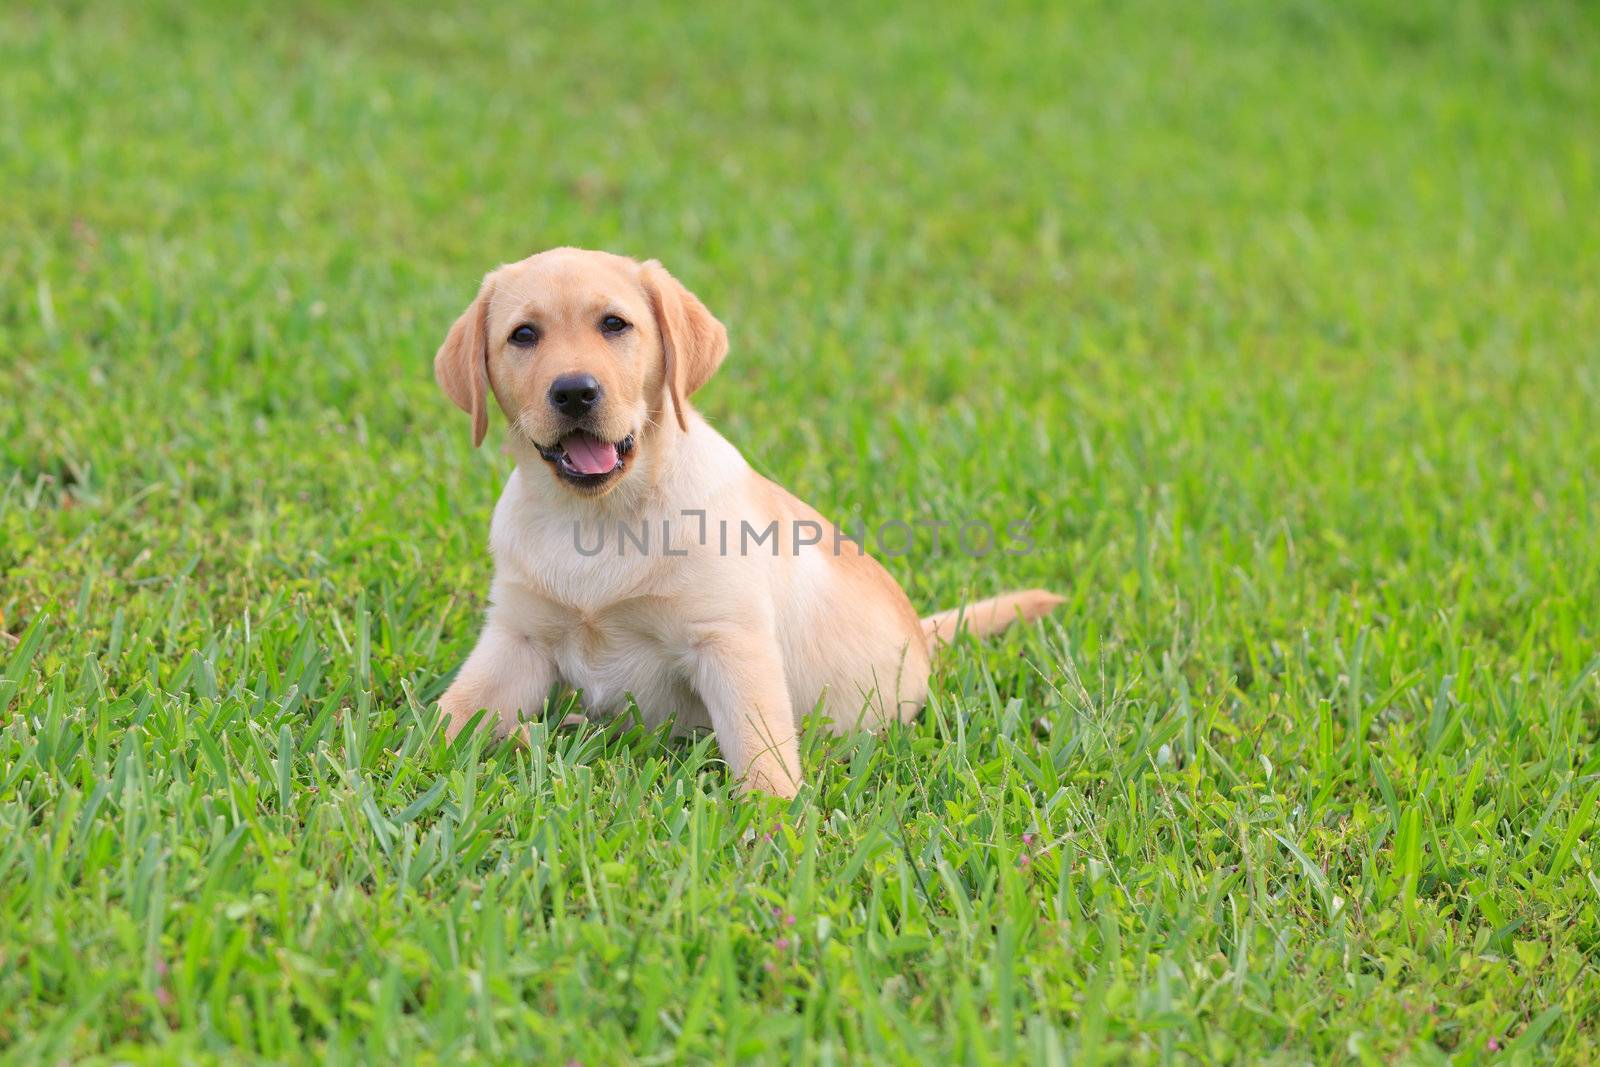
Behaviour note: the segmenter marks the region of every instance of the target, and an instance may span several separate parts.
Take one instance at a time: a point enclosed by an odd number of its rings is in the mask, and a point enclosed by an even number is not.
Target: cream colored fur
[[[792,797],[802,780],[795,737],[802,717],[820,704],[837,730],[874,727],[915,716],[927,696],[931,652],[963,626],[980,635],[1044,613],[1060,599],[1040,590],[1013,593],[921,620],[892,576],[846,540],[836,555],[833,525],[751,468],[736,449],[688,406],[688,396],[716,370],[728,345],[722,325],[659,265],[576,249],[555,249],[493,271],[440,350],[435,366],[442,388],[473,417],[475,439],[482,438],[488,390],[509,418],[509,448],[517,462],[494,513],[489,537],[495,569],[483,634],[440,703],[452,737],[482,710],[502,735],[541,711],[553,687],[577,689],[586,715],[616,714],[632,698],[648,722],[712,728],[729,769],[747,787]],[[593,373],[606,389],[593,423],[607,440],[635,439],[626,467],[599,491],[563,481],[539,451],[564,429],[544,397],[554,376],[576,369]],[[777,518],[780,543],[739,551],[741,522],[762,531]],[[650,530],[650,551],[618,550],[617,529]],[[822,525],[821,544],[797,547],[793,535],[796,518]],[[505,340],[521,322],[538,325],[541,339],[530,351]],[[602,527],[607,537],[598,555],[583,555],[574,544],[574,523],[588,546]],[[628,321],[623,334],[601,334],[593,323],[608,312]],[[660,542],[663,524],[671,530],[671,555]],[[731,533],[728,552],[719,544],[722,522]]]

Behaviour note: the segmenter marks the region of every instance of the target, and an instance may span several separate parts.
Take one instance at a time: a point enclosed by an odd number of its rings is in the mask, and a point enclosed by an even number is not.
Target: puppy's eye
[[[533,346],[538,341],[538,331],[530,325],[524,324],[514,329],[508,339],[511,344],[523,347]]]
[[[630,324],[615,314],[607,315],[600,320],[600,330],[606,334],[618,334],[628,329]]]

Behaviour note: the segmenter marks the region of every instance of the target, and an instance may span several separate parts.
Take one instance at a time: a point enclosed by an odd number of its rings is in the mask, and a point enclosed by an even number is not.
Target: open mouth
[[[598,486],[623,470],[635,443],[632,433],[617,443],[605,441],[581,429],[569,434],[551,447],[539,446],[539,453],[562,477],[579,485]]]

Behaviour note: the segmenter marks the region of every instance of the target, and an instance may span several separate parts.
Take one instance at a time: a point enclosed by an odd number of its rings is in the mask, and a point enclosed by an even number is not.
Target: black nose
[[[602,395],[602,390],[597,380],[591,375],[586,373],[561,376],[553,382],[548,395],[551,405],[560,412],[571,417],[580,417],[588,413],[599,401]]]

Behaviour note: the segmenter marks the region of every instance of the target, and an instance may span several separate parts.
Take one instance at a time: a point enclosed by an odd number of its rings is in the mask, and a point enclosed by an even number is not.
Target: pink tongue
[[[610,472],[617,465],[617,452],[614,444],[602,441],[580,431],[563,440],[562,445],[573,468],[583,475],[596,475]]]

